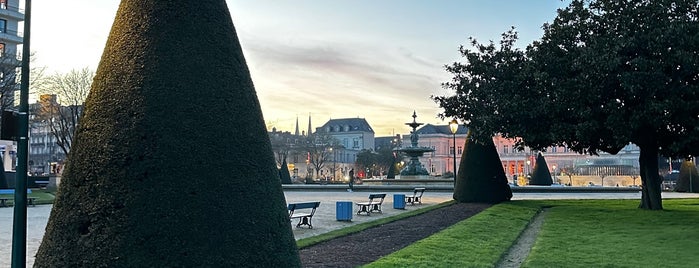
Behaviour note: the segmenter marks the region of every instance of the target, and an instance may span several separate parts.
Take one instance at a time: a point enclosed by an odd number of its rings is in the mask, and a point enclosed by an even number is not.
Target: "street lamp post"
[[[329,149],[333,154],[333,160],[332,177],[332,181],[335,181],[336,165],[336,153],[334,149],[333,151],[333,147],[330,147]]]
[[[458,130],[458,123],[455,118],[449,124],[449,126],[450,130],[453,135],[453,167],[454,183],[455,185],[456,179],[457,170],[456,165],[456,146],[455,135]]]
[[[692,175],[694,168],[695,170],[694,162],[692,157],[690,157],[689,160],[693,167],[689,170],[689,192],[692,193],[693,193],[693,186]]]
[[[553,170],[553,182],[555,185],[556,179],[556,167],[557,169],[556,165],[554,165],[552,166]]]
[[[28,98],[29,96],[29,80],[30,66],[29,62],[30,50],[30,42],[31,0],[26,0],[25,4],[23,48],[21,67],[21,84],[19,97],[20,101],[18,112],[19,112],[17,127],[17,160],[18,162],[16,170],[13,221],[11,267],[15,268],[26,267],[26,256],[27,218],[27,174],[29,134],[28,128],[29,112]]]

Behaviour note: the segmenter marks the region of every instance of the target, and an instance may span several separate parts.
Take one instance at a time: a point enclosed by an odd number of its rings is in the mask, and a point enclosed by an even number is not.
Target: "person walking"
[[[350,169],[349,174],[349,187],[348,192],[353,192],[354,175],[354,173],[353,169]]]

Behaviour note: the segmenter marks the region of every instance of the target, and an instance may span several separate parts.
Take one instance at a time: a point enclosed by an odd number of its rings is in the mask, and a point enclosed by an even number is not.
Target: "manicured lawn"
[[[55,199],[55,193],[49,191],[37,189],[32,189],[32,193],[27,194],[28,197],[32,197],[37,198],[35,205],[36,204],[52,204],[54,199]],[[13,205],[14,205],[14,194],[0,194],[1,199],[2,198],[9,198],[8,204]]]
[[[512,243],[540,208],[537,206],[519,202],[511,202],[494,206],[472,217],[423,240],[417,242],[399,251],[364,267],[493,267],[503,253],[507,251]]]
[[[477,215],[366,266],[367,267],[494,267],[537,211],[548,207],[544,223],[530,254],[522,267],[696,267],[699,260],[696,250],[699,246],[699,199],[666,199],[664,203],[665,211],[649,211],[637,209],[638,200],[540,200],[514,201],[492,207]]]
[[[699,199],[670,199],[663,202],[665,211],[650,211],[637,209],[638,200],[553,201],[549,201],[548,205],[555,205],[549,211],[537,241],[523,267],[698,267],[699,255],[696,251],[699,247]]]

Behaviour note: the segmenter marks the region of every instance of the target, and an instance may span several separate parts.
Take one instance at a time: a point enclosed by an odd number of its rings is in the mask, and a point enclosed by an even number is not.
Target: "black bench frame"
[[[370,194],[369,197],[369,201],[367,202],[359,202],[355,204],[359,207],[359,208],[356,215],[360,215],[362,213],[366,213],[366,215],[370,215],[370,213],[375,212],[383,213],[382,212],[382,204],[385,198],[386,194]]]
[[[313,228],[312,223],[312,218],[314,214],[320,203],[319,201],[315,202],[293,203],[288,204],[289,219],[292,220],[295,218],[299,218],[299,221],[296,226],[297,228],[306,225],[311,229]],[[296,212],[302,209],[310,209],[310,212]]]
[[[413,205],[415,205],[415,203],[422,204],[421,199],[422,201],[422,197],[426,188],[414,188],[412,196],[407,196],[406,194],[406,203]]]

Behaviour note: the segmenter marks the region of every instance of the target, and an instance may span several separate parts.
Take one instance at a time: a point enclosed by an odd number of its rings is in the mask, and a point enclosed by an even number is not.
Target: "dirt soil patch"
[[[384,256],[394,252],[472,216],[491,206],[491,204],[471,203],[458,203],[453,205],[437,209],[415,216],[378,226],[353,234],[324,242],[299,250],[300,257],[303,267],[354,267],[370,263]]]

